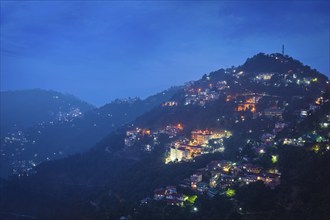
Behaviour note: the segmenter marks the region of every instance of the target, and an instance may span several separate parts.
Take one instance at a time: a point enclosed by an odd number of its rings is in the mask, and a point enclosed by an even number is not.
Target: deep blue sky
[[[110,1],[26,1],[1,1],[1,90],[33,88],[51,89],[73,94],[93,104],[99,105],[104,104],[116,98],[132,97],[136,96],[145,97],[174,85],[180,85],[187,81],[198,79],[204,74],[220,68],[240,65],[248,58],[259,52],[272,53],[281,51],[281,44],[285,44],[287,54],[295,58],[329,76],[329,1],[306,1],[273,1],[265,3],[261,1],[180,1],[164,1],[160,2],[146,1],[141,2],[131,1],[126,2]]]

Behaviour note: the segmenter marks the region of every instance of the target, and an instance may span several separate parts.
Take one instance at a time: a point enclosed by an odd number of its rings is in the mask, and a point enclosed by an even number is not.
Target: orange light
[[[177,126],[177,127],[179,130],[183,130],[183,126],[179,123]]]

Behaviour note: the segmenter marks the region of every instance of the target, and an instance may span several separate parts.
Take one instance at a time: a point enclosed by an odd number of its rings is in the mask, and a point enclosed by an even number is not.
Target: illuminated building
[[[125,145],[129,147],[134,145],[135,144],[137,140],[141,140],[139,139],[144,136],[149,136],[151,135],[151,131],[149,129],[145,129],[135,128],[136,129],[126,131],[126,138],[124,139]]]
[[[282,115],[284,110],[279,108],[269,108],[264,110],[264,114],[265,116],[270,118],[275,117],[283,118],[282,117]]]
[[[177,148],[174,146],[173,145],[170,149],[170,155],[169,157],[171,162],[178,161],[180,162],[182,160],[183,154],[182,150]]]
[[[203,193],[207,191],[208,189],[208,184],[204,182],[199,182],[195,185],[197,186],[197,191],[201,193]]]
[[[250,164],[247,164],[243,166],[243,170],[244,168],[247,172],[251,173],[258,174],[260,173],[262,169],[261,167]]]
[[[245,103],[247,104],[242,104],[238,105],[237,110],[238,111],[248,111],[248,110],[254,113],[256,111],[255,104],[249,103]]]
[[[258,75],[257,75],[255,79],[258,81],[267,81],[271,79],[274,74],[272,73],[262,73]]]
[[[227,131],[216,132],[212,132],[208,130],[198,130],[196,131],[192,131],[192,138],[190,141],[186,139],[182,139],[175,142],[171,144],[168,152],[168,156],[165,160],[165,163],[174,162],[178,162],[190,160],[199,155],[207,153],[219,151],[224,149],[223,147],[219,147],[219,148],[215,150],[208,146],[208,141],[214,139],[218,139],[226,137],[227,138],[231,136],[231,132]],[[183,129],[182,125],[178,124],[176,129]],[[221,139],[213,142],[221,143]]]
[[[202,180],[202,174],[200,173],[196,173],[192,175],[191,175],[190,179],[191,183],[191,188],[196,189],[197,187],[197,183],[201,182]]]
[[[176,137],[179,132],[183,131],[183,125],[179,123],[180,124],[174,125],[167,125],[164,130],[159,130],[159,133],[163,133],[169,135],[170,137],[171,138]]]
[[[163,102],[162,105],[164,108],[166,106],[171,107],[178,106],[178,102],[176,101],[165,101],[167,102]]]
[[[225,172],[229,172],[232,166],[232,162],[231,161],[227,161],[223,160],[224,161],[220,161],[219,164],[220,169],[224,171]]]
[[[160,200],[164,199],[166,194],[166,190],[162,188],[158,188],[160,189],[155,189],[154,192],[154,200]]]
[[[320,97],[316,99],[315,104],[320,105],[324,102],[323,97]]]
[[[198,153],[192,149],[194,148],[187,148],[191,146],[187,145],[182,145],[179,143],[175,143],[175,145],[170,147],[170,150],[169,155],[165,162],[167,163],[171,162],[175,162],[175,161],[179,162],[183,160],[188,160],[192,159],[192,153]]]
[[[213,132],[206,129],[207,130],[202,130],[192,131],[191,133],[192,139],[192,143],[196,145],[203,145],[207,144],[208,141],[212,139],[216,139],[221,138],[227,136],[227,137],[231,135],[230,133],[226,131],[218,132]]]
[[[217,182],[220,176],[220,172],[219,174],[218,172],[211,175],[213,176],[210,178],[209,184],[211,188],[215,188],[217,186]]]
[[[236,111],[249,111],[253,113],[257,112],[256,111],[256,105],[261,98],[262,97],[261,95],[251,94],[244,94],[242,95],[246,98],[245,99],[244,103],[238,105],[236,109]]]

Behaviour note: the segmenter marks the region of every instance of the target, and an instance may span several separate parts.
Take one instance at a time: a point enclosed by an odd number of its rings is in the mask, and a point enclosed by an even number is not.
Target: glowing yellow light
[[[277,163],[278,161],[278,155],[272,155],[271,158],[272,163]]]
[[[314,145],[312,148],[312,150],[316,153],[318,153],[320,150],[320,146],[318,145]]]
[[[197,195],[192,195],[194,196],[188,196],[187,200],[190,204],[194,204],[196,200],[198,197]]]
[[[236,192],[234,189],[231,189],[229,187],[225,193],[227,197],[231,197],[235,196]]]

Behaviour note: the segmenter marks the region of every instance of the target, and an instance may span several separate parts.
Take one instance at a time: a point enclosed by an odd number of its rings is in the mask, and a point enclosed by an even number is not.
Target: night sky
[[[186,2],[164,1],[160,2],[146,1],[141,2],[131,1],[126,2],[110,1],[89,2],[85,1],[26,1],[1,1],[1,90],[36,88],[50,89],[72,94],[86,101],[99,106],[114,99],[139,96],[143,98],[174,85],[180,85],[187,81],[199,79],[203,74],[222,68],[240,65],[248,58],[260,52],[270,53],[281,52],[281,45],[285,45],[286,53],[291,56],[329,76],[330,71],[329,56],[329,1],[283,1],[259,2],[237,1],[233,2],[225,1],[194,1]]]

